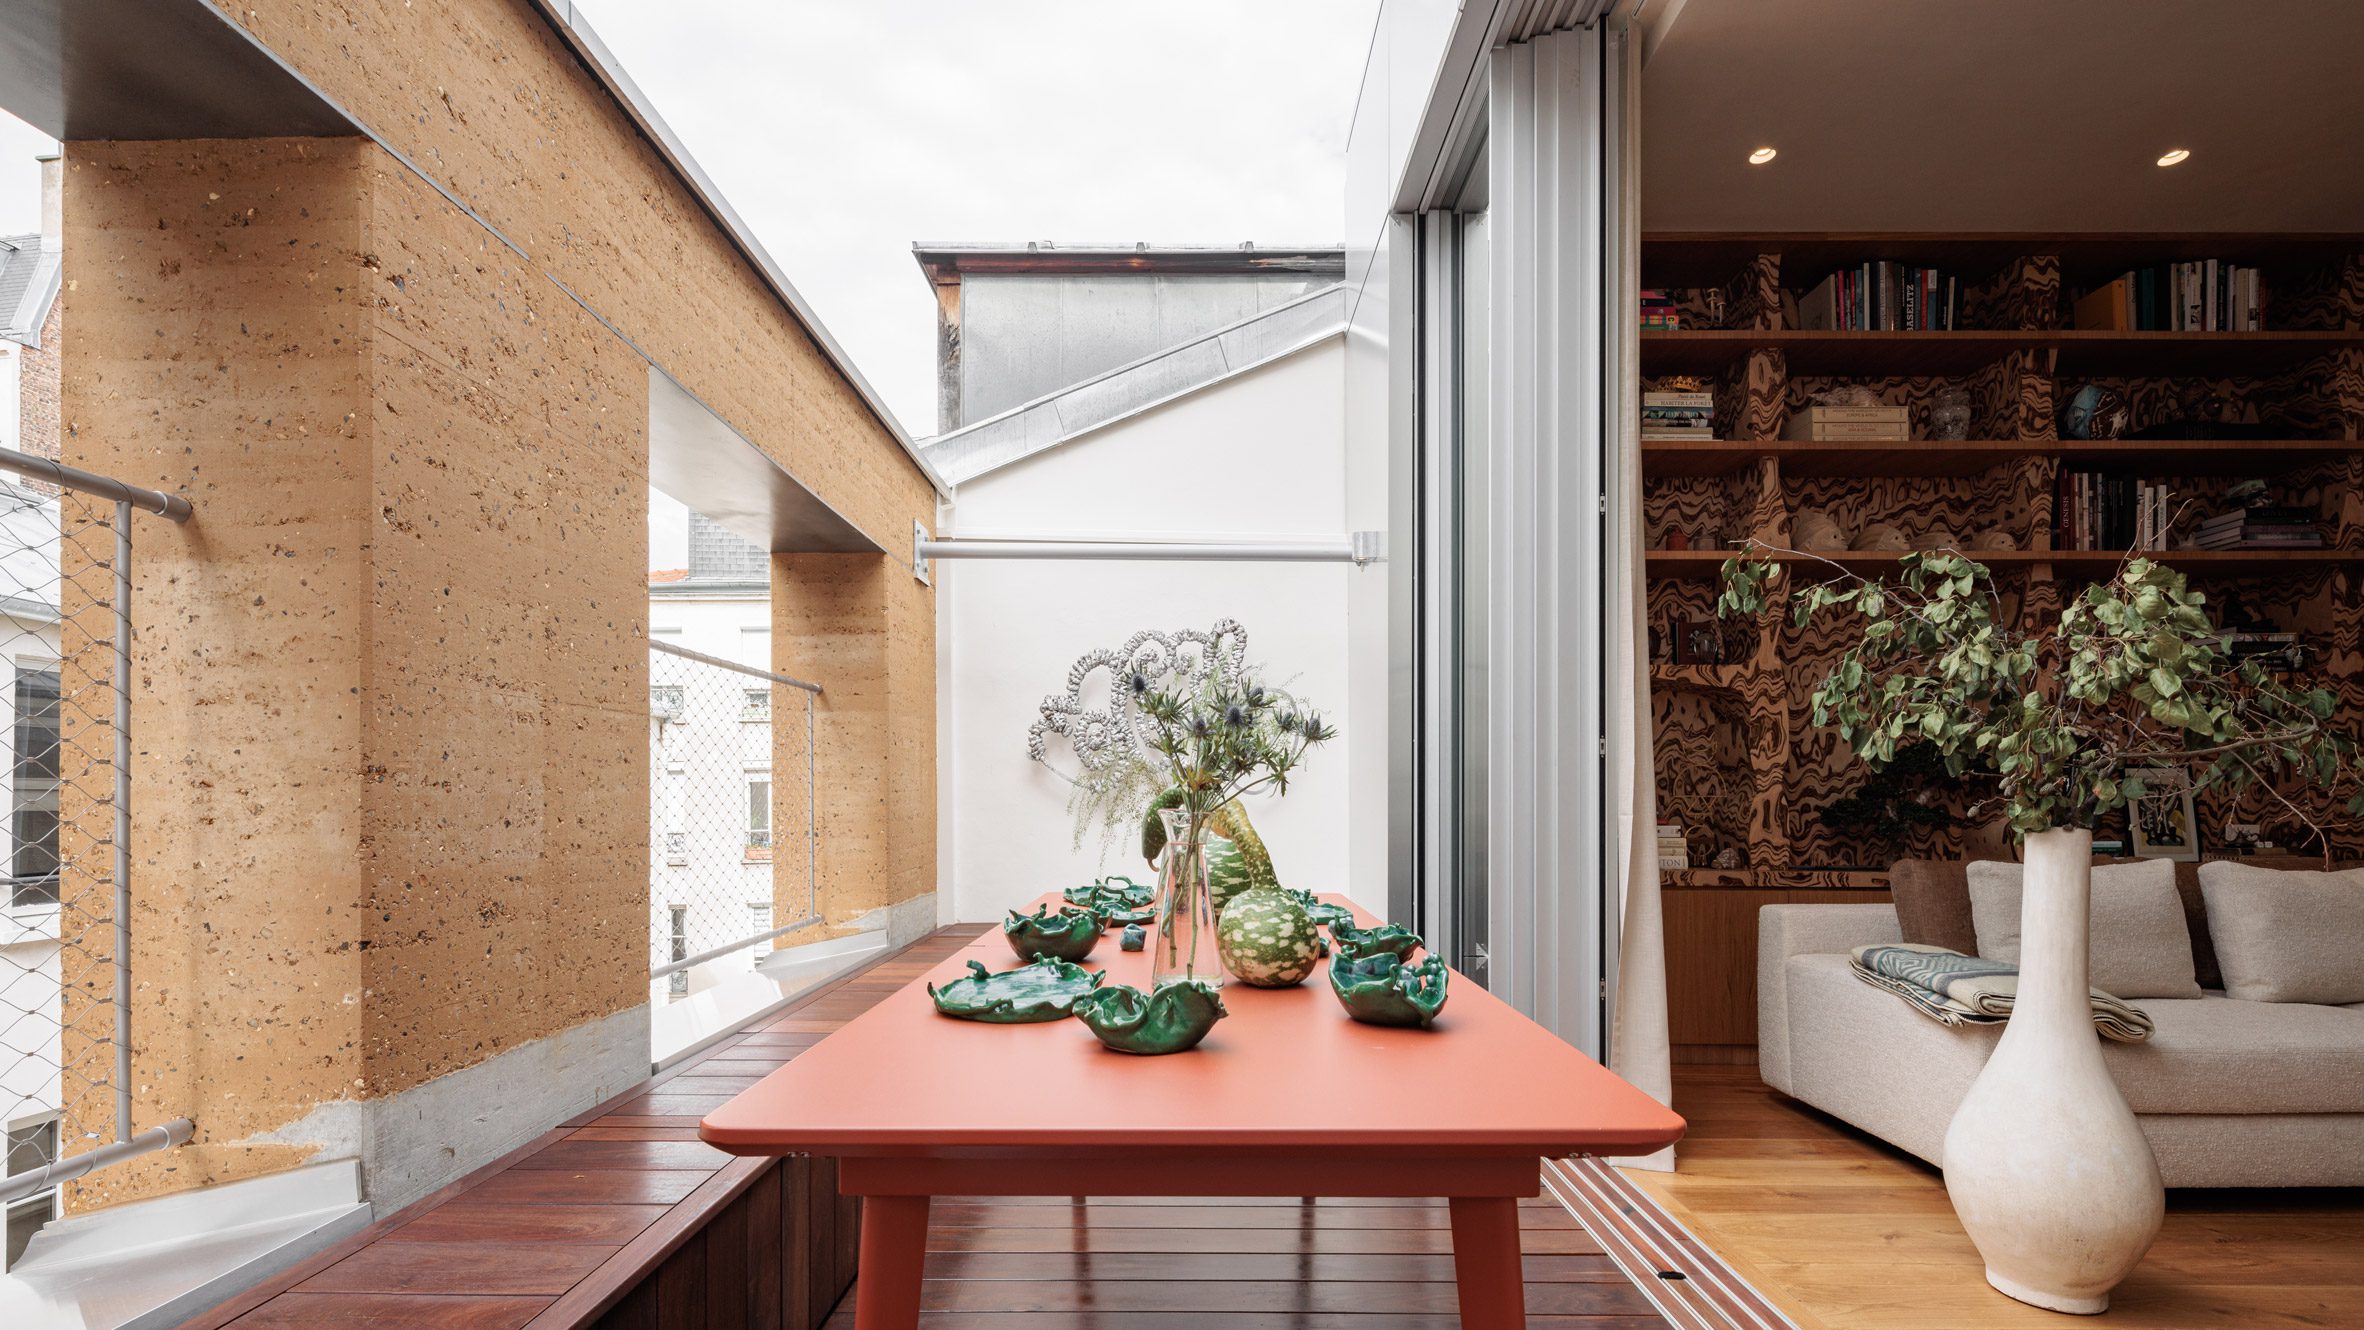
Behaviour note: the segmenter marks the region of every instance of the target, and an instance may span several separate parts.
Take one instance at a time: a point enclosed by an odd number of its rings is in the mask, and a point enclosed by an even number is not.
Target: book
[[[2124,276],[2114,279],[2077,300],[2072,307],[2073,326],[2078,330],[2127,331],[2135,326],[2128,304],[2129,280]]]
[[[1786,440],[1825,441],[1856,440],[1904,440],[1910,438],[1910,413],[1907,407],[1886,405],[1864,406],[1818,406],[1796,410],[1785,421],[1781,437]]]

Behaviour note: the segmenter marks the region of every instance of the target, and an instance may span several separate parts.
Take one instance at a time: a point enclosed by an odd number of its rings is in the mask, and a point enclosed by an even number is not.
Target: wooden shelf
[[[1693,868],[1661,871],[1662,886],[1684,888],[1830,890],[1888,891],[1890,874],[1885,870],[1844,868],[1738,869]]]
[[[1724,474],[1767,457],[1778,458],[1784,479],[1844,476],[1967,476],[2024,457],[2053,457],[2082,466],[2140,467],[2162,476],[2249,475],[2364,453],[2364,440],[2175,440],[2012,440],[1821,442],[1764,440],[1650,441],[1642,443],[1644,477],[1700,477]]]
[[[2277,550],[2143,551],[2144,556],[2197,576],[2257,576],[2291,572],[2329,565],[2364,566],[2364,550],[2349,549]],[[2065,572],[2088,576],[2108,573],[2126,556],[2122,551],[2011,550],[1967,552],[1969,556],[1998,572],[2048,565],[2056,574]],[[1713,579],[1735,550],[1696,550],[1648,550],[1644,564],[1650,577],[1659,579]],[[1820,567],[1827,562],[1866,576],[1892,572],[1899,555],[1889,551],[1826,551],[1807,556],[1775,555],[1775,562]]]
[[[2106,276],[2156,263],[2212,258],[2265,267],[2302,268],[2331,263],[2364,250],[2364,235],[2329,233],[1950,233],[1834,232],[1800,233],[1646,233],[1640,242],[1643,287],[1721,286],[1763,254],[1780,254],[1783,273],[1793,287],[1812,284],[1832,270],[1874,259],[1929,265],[1973,278],[2029,255],[2057,256],[2066,279]]]
[[[1680,664],[1653,662],[1650,666],[1650,678],[1653,683],[1673,687],[1706,690],[1729,690],[1739,687],[1742,675],[1751,667],[1743,663],[1705,664]]]
[[[2364,346],[2364,333],[2301,331],[2223,332],[1975,331],[1945,332],[1718,330],[1643,330],[1640,334],[1641,372],[1646,376],[1717,373],[1744,360],[1752,350],[1781,350],[1789,375],[1865,377],[1962,375],[2023,350],[2055,353],[2054,372],[2064,375],[2251,373],[2289,368],[2334,350]]]

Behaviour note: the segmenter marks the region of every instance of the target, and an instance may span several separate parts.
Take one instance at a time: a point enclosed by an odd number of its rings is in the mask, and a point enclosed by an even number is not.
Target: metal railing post
[[[805,698],[807,713],[807,824],[808,884],[807,917],[817,917],[817,833],[815,772],[815,706],[816,692],[807,692]]]
[[[133,505],[128,498],[117,500],[114,572],[114,764],[113,777],[114,953],[116,1142],[129,1143],[133,1136],[133,1092],[131,1082],[131,806],[131,570]]]

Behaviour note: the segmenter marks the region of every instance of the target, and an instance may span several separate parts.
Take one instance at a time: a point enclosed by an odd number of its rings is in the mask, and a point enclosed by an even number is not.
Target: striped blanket
[[[1860,980],[1895,994],[1915,1009],[1945,1025],[1996,1024],[2008,1020],[2016,998],[2018,974],[2015,966],[1927,945],[1899,943],[1858,946],[1851,951],[1853,973]],[[2155,1027],[2148,1014],[2097,988],[2091,991],[2093,1021],[2101,1037],[2118,1042],[2148,1041]]]

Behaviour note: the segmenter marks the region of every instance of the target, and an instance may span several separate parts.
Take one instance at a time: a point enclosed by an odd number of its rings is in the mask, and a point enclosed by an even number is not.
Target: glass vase
[[[1223,975],[1216,944],[1215,919],[1205,853],[1207,830],[1203,815],[1184,809],[1161,810],[1168,840],[1161,865],[1152,954],[1152,988],[1187,978],[1220,987]]]

